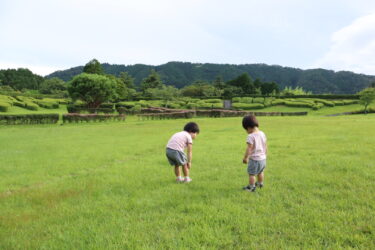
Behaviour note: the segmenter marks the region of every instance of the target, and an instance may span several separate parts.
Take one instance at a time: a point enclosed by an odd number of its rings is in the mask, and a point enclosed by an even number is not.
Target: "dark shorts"
[[[248,169],[247,167],[248,174],[253,175],[257,175],[263,172],[266,166],[266,160],[261,160],[259,161],[250,159],[248,165]]]
[[[177,150],[169,149],[171,148],[166,148],[166,155],[168,160],[170,164],[170,165],[174,166],[179,165],[177,166],[182,166],[186,164],[187,162],[187,158],[185,153]]]

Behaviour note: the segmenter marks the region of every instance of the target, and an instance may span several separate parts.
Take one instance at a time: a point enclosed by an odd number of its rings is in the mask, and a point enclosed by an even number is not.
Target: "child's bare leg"
[[[255,186],[255,179],[256,179],[255,175],[249,175],[249,182],[250,186]]]
[[[263,183],[264,179],[264,172],[263,172],[259,174],[258,177],[258,183]]]
[[[177,165],[176,164],[174,170],[176,177],[181,177],[181,174],[180,167]]]
[[[189,177],[189,169],[187,164],[186,163],[183,167],[183,172],[185,177]]]

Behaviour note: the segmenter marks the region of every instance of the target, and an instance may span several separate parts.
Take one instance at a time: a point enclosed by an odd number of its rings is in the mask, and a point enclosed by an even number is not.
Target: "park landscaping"
[[[252,194],[241,190],[247,181],[246,168],[241,162],[247,136],[241,126],[241,118],[194,118],[202,130],[193,145],[194,156],[191,176],[194,182],[187,184],[176,184],[170,167],[164,155],[164,147],[171,134],[180,130],[189,119],[140,121],[136,116],[128,116],[125,122],[90,123],[86,124],[9,126],[0,126],[0,179],[0,249],[70,249],[74,248],[177,249],[197,248],[226,249],[287,249],[348,248],[371,249],[375,247],[374,193],[375,119],[374,114],[331,117],[323,116],[342,108],[351,109],[361,108],[357,103],[346,106],[324,107],[316,111],[309,108],[309,115],[301,117],[259,117],[260,127],[268,136],[269,150],[265,187]],[[272,106],[269,110],[285,110],[284,106]],[[302,107],[287,107],[288,111],[306,109]]]

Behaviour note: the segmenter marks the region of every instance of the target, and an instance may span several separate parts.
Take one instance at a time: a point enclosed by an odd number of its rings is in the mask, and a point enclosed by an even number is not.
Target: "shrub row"
[[[102,113],[109,114],[114,112],[115,111],[113,108],[109,108],[101,107],[94,109],[96,108],[87,108],[86,106],[80,105],[69,104],[68,106],[67,104],[67,109],[68,113],[76,113],[87,112],[92,114],[97,113]]]
[[[182,111],[178,112],[162,113],[156,113],[144,114],[138,115],[139,119],[144,120],[150,120],[148,119],[154,120],[171,119],[175,119],[182,118],[189,119],[195,116],[195,111]]]
[[[0,112],[7,112],[8,110],[11,106],[9,103],[2,101],[0,101]]]
[[[59,118],[59,114],[24,114],[22,115],[0,115],[0,124],[9,125],[32,124],[54,124],[58,122]]]
[[[83,114],[73,113],[69,113],[67,114],[63,114],[62,119],[63,119],[63,123],[69,123],[76,122],[74,123],[83,122],[94,122],[113,121],[124,121],[125,119],[125,115],[121,114],[122,115],[104,114]]]
[[[249,110],[254,109],[261,109],[265,107],[264,104],[256,103],[233,103],[232,106],[232,108],[237,109]]]
[[[154,113],[144,114],[138,115],[139,119],[144,120],[144,119],[148,120],[149,119],[153,120],[168,119],[186,118],[199,117],[242,117],[246,115],[253,114],[257,116],[302,116],[307,115],[307,112],[253,112],[243,111],[221,110],[197,110],[193,111],[189,110],[183,110],[185,111],[166,113]]]

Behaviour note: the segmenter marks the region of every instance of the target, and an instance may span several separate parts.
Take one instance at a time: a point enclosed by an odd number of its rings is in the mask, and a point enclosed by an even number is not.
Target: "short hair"
[[[247,115],[249,116],[245,116],[242,121],[242,125],[245,130],[247,130],[247,128],[250,128],[259,127],[259,124],[255,116],[253,115]]]
[[[194,133],[199,133],[200,131],[198,125],[194,122],[191,122],[187,123],[184,127],[184,131]]]

